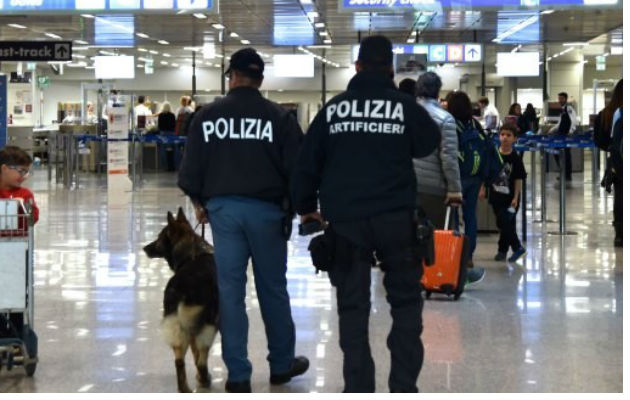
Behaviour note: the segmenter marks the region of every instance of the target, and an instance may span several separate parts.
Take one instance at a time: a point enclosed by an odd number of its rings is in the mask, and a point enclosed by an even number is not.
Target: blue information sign
[[[339,0],[339,11],[368,11],[372,10],[385,11],[389,10],[396,11],[413,9],[424,10],[438,10],[444,8],[465,8],[469,9],[482,7],[502,9],[505,8],[539,8],[562,7],[569,8],[573,7],[604,6],[614,6],[621,7],[621,0],[469,0],[465,1],[459,0]]]
[[[7,140],[7,75],[0,75],[0,148],[5,147]]]
[[[70,12],[74,11],[79,12],[102,11],[141,11],[145,10],[156,11],[162,11],[178,9],[190,9],[211,11],[216,0],[0,0],[0,14],[4,13],[23,12]]]

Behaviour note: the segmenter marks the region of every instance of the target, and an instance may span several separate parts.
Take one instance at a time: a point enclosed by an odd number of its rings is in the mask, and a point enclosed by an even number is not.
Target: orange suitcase
[[[468,238],[462,233],[448,229],[452,207],[448,207],[444,230],[436,230],[434,233],[435,263],[431,266],[424,265],[424,273],[421,282],[426,294],[427,299],[434,293],[443,293],[449,296],[453,295],[455,300],[458,300],[464,289],[467,273],[466,258],[465,256],[468,252]]]

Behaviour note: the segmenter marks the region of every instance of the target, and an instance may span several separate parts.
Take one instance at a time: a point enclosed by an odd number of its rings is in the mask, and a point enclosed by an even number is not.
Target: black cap
[[[362,40],[360,46],[358,57],[358,61],[367,64],[375,66],[385,66],[392,65],[393,61],[392,42],[384,36],[377,35],[375,36],[370,36]]]
[[[231,56],[228,69],[225,74],[229,74],[233,70],[241,72],[254,79],[259,79],[263,77],[264,66],[264,62],[254,48],[245,48],[236,52]]]

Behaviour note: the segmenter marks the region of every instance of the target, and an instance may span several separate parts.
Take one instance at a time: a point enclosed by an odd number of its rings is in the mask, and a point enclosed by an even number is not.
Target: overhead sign
[[[446,45],[432,45],[428,48],[430,48],[429,55],[429,62],[445,62],[446,60]]]
[[[502,9],[506,8],[515,9],[530,9],[534,7],[538,9],[542,8],[567,9],[580,7],[604,6],[621,7],[621,0],[468,0],[464,1],[432,0],[339,0],[339,11],[353,12],[362,11],[379,11],[432,10],[440,11],[444,8],[461,9],[462,7],[467,9],[478,8],[489,8]]]
[[[605,71],[606,69],[606,56],[596,56],[596,71]]]
[[[0,41],[0,61],[72,61],[72,42],[68,41],[26,41],[22,42],[16,41]]]
[[[0,13],[23,12],[74,12],[109,11],[113,12],[120,11],[141,11],[145,10],[154,11],[162,11],[178,9],[203,10],[212,11],[215,4],[215,0],[0,0]]]
[[[438,63],[447,62],[465,62],[463,63],[480,62],[482,59],[482,44],[465,43],[463,44],[393,44],[393,52],[395,55],[410,54],[426,54],[429,62],[434,62]],[[352,49],[352,62],[356,61],[358,57],[359,45],[354,45]]]
[[[464,61],[467,62],[480,62],[482,57],[481,54],[482,54],[481,45],[479,44],[466,44],[464,47]]]

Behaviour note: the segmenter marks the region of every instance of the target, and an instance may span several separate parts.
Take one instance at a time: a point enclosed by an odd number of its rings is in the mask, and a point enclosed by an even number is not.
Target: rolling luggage
[[[448,230],[451,215],[452,207],[448,207],[447,212],[444,230],[436,230],[434,233],[435,261],[432,266],[424,266],[424,272],[421,282],[426,294],[427,299],[434,293],[442,293],[449,296],[453,295],[455,300],[458,300],[464,289],[467,274],[466,257],[463,255],[468,254],[468,238],[457,230]]]

